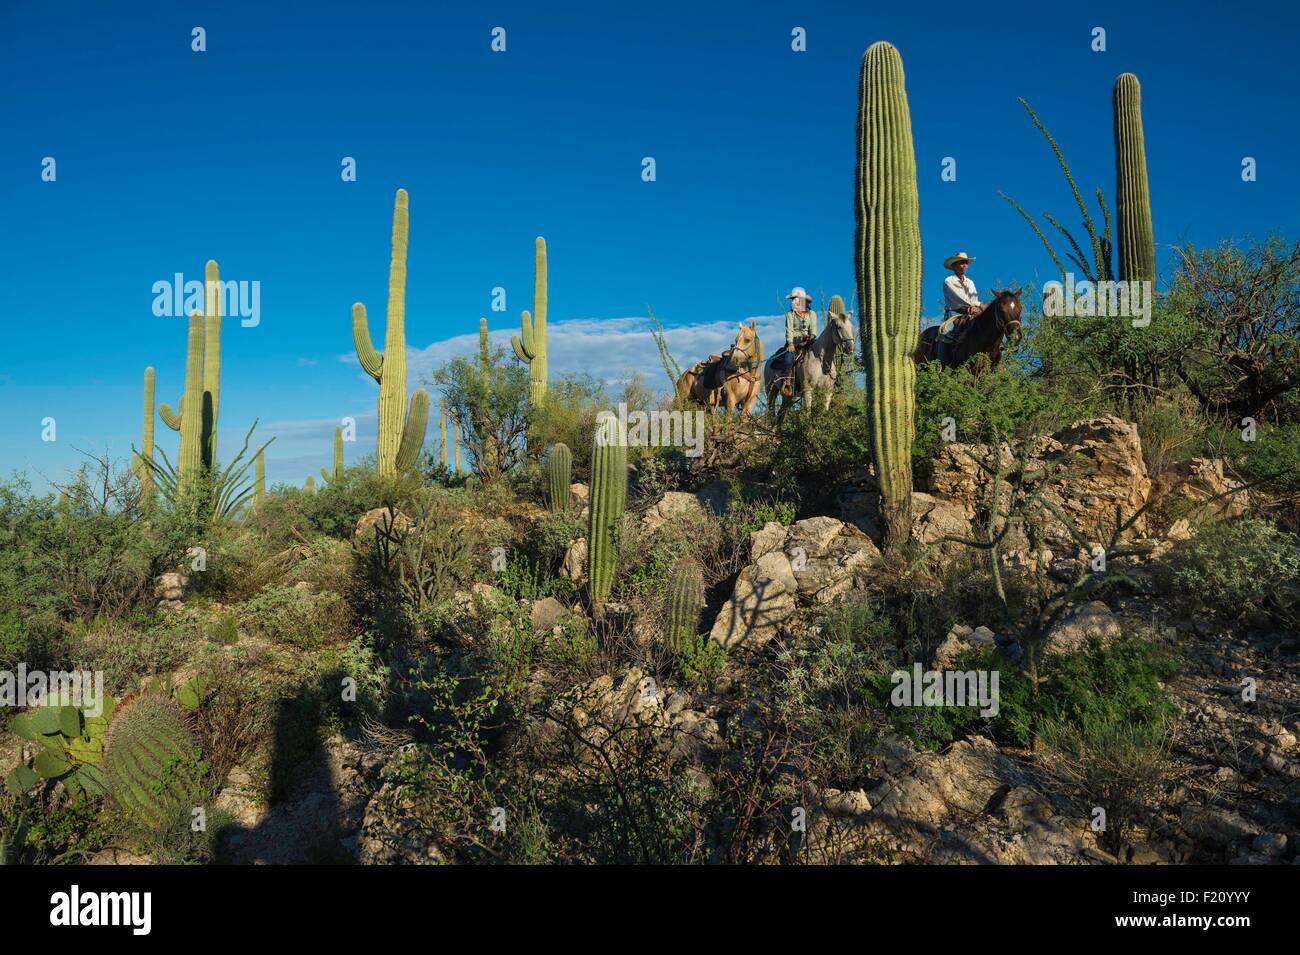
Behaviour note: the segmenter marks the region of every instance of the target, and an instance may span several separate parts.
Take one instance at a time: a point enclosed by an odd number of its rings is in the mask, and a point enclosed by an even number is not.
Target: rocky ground
[[[801,850],[805,861],[1076,864],[1273,863],[1300,861],[1300,639],[1295,635],[1227,629],[1186,617],[1162,595],[1147,564],[1139,564],[1130,588],[1078,604],[1057,623],[1049,644],[1055,653],[1081,648],[1089,634],[1111,639],[1126,631],[1174,650],[1182,665],[1167,687],[1178,710],[1157,821],[1136,835],[1118,859],[1103,849],[1085,814],[1052,784],[1032,752],[1003,748],[977,734],[938,752],[919,751],[906,738],[887,732],[878,742],[878,777],[861,790],[816,792]],[[573,728],[583,746],[612,722],[631,721],[665,735],[692,757],[705,786],[732,729],[746,720],[743,671],[750,657],[821,608],[866,587],[880,554],[879,521],[869,474],[836,493],[832,512],[784,526],[773,522],[753,534],[749,556],[708,628],[710,639],[729,649],[728,671],[708,693],[654,685],[639,668],[606,674],[565,696],[557,722]],[[306,862],[425,863],[444,859],[405,819],[392,768],[410,741],[374,727],[334,735],[314,754],[276,805],[269,805],[255,767],[236,766],[215,804],[234,821],[221,842],[220,861],[262,864]],[[1084,528],[1111,518],[1117,505],[1130,512],[1158,495],[1212,510],[1209,519],[1240,513],[1247,505],[1213,461],[1184,462],[1175,473],[1148,476],[1134,427],[1118,419],[1103,417],[1042,439],[1032,452],[1038,464],[1068,455],[1090,465],[1091,475],[1064,481],[1051,492],[1064,513]],[[946,449],[913,501],[916,538],[942,560],[961,550],[943,536],[971,536],[983,480],[975,461],[989,450],[953,446]],[[1008,573],[1037,566],[1064,580],[1084,555],[1062,527],[1037,552],[1010,538],[1003,558]],[[958,624],[932,655],[938,669],[968,647],[996,647],[1013,664],[1023,649],[979,619]],[[648,533],[693,511],[718,508],[717,493],[668,492],[640,517]],[[1158,532],[1144,520],[1130,535],[1151,545],[1150,560],[1156,560],[1208,515],[1198,512]],[[550,597],[531,607],[534,626],[545,633],[566,607]],[[580,580],[586,541],[577,540],[565,561],[565,572]],[[140,861],[119,849],[100,853],[103,862]],[[184,588],[172,580],[163,599],[180,605]],[[529,734],[552,733],[542,720]],[[1243,687],[1253,683],[1254,699],[1243,699]],[[573,486],[580,506],[587,488]]]

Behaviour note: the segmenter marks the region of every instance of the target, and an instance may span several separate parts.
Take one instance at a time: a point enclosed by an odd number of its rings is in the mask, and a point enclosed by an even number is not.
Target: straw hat
[[[796,287],[785,297],[788,299],[793,299],[800,298],[810,303],[813,299],[807,293],[803,287]]]
[[[944,269],[951,269],[959,262],[973,263],[975,258],[967,255],[965,252],[960,252],[945,259],[944,264]]]

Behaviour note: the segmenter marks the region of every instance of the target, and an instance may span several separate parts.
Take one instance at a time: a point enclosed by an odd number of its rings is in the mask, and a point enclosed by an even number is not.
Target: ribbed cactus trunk
[[[203,410],[205,406],[203,384],[204,318],[196,312],[189,317],[185,390],[179,406],[177,424],[172,425],[169,416],[161,414],[169,410],[165,404],[159,409],[164,422],[180,431],[177,471],[180,483],[190,486],[198,476],[203,464]]]
[[[219,268],[215,260],[209,260],[205,267],[205,323],[203,359],[203,415],[202,428],[203,436],[202,455],[204,467],[212,468],[216,462],[217,438],[217,427],[220,393],[222,301]]]
[[[588,548],[589,596],[593,607],[601,604],[610,596],[617,566],[619,525],[625,509],[627,484],[627,450],[625,436],[619,434],[617,418],[607,418],[604,427],[598,426],[593,447],[589,509]]]
[[[546,468],[548,491],[548,504],[551,512],[557,513],[568,509],[570,496],[572,465],[571,450],[563,443],[557,443],[551,447],[547,459]]]
[[[427,395],[420,388],[411,399],[413,413],[408,417],[406,386],[405,292],[409,218],[407,192],[400,188],[396,194],[393,219],[385,348],[382,355],[372,346],[365,307],[359,302],[353,305],[352,318],[354,345],[361,365],[380,385],[377,471],[381,477],[394,475],[399,469],[399,459],[415,460],[424,440],[423,426],[427,426]],[[423,394],[426,410],[423,420],[414,412],[418,396]]]
[[[320,473],[323,480],[327,484],[341,479],[344,471],[344,445],[342,427],[337,425],[335,429],[333,448],[333,467],[332,472],[322,468]]]
[[[485,400],[491,402],[491,358],[487,322],[486,318],[480,318],[479,333],[479,357],[481,381]],[[497,468],[495,436],[489,433],[480,435],[483,460],[481,466],[483,473],[490,477],[496,475]]]
[[[669,582],[667,631],[669,650],[675,655],[683,653],[698,636],[699,619],[704,597],[704,584],[702,570],[696,560],[684,559],[678,563]]]
[[[1141,110],[1141,97],[1138,77],[1126,72],[1117,78],[1113,92],[1114,133],[1117,191],[1116,199],[1119,276],[1122,280],[1156,282],[1156,262]]]
[[[527,311],[523,311],[521,319],[521,335],[512,337],[512,346],[518,359],[529,366],[530,378],[530,402],[536,404],[542,400],[547,390],[547,311],[548,301],[547,278],[547,255],[545,239],[539,236],[535,241],[534,307],[532,315]]]
[[[144,390],[142,443],[137,470],[137,474],[141,487],[141,499],[142,503],[150,500],[153,496],[154,484],[151,466],[154,456],[154,419],[156,404],[156,375],[154,367],[146,367],[144,374]]]
[[[447,422],[445,402],[440,402],[440,417],[439,424],[441,456],[440,461],[442,469],[447,470],[449,461],[447,437]]]
[[[307,494],[314,494],[315,490],[315,485],[314,476],[308,475],[305,482],[304,489]]]
[[[873,457],[882,497],[881,506],[886,545],[894,549],[909,540],[911,534],[912,452],[915,404],[915,366],[912,356],[919,338],[921,295],[921,248],[915,156],[901,57],[892,45],[878,41],[864,53],[860,75],[857,150],[855,256]]]
[[[181,433],[177,464],[178,484],[191,489],[200,473],[215,466],[217,442],[217,417],[220,395],[222,305],[221,301],[219,268],[215,261],[209,260],[205,267],[205,314],[193,313],[189,319],[185,384],[183,394],[174,412],[167,404],[158,405],[158,415],[168,427]]]
[[[264,450],[259,450],[255,459],[255,470],[254,503],[255,507],[260,507],[264,501],[265,495],[265,471]]]
[[[452,444],[454,455],[454,474],[459,477],[462,473],[461,466],[461,460],[459,440],[459,431],[456,419],[452,417]]]

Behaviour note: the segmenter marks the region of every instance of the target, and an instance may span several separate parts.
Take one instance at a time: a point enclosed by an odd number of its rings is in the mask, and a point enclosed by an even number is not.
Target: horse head
[[[749,324],[739,323],[738,330],[728,362],[730,368],[740,372],[747,372],[752,371],[761,363],[762,355],[761,344],[756,333],[756,320],[752,320]]]
[[[853,324],[848,314],[836,312],[828,312],[828,327],[834,328],[835,344],[839,351],[845,354],[852,354],[854,349],[854,333]]]
[[[1022,333],[1022,305],[1020,299],[1022,288],[1013,291],[1004,290],[997,293],[999,330],[1009,339],[1014,335],[1017,344]]]

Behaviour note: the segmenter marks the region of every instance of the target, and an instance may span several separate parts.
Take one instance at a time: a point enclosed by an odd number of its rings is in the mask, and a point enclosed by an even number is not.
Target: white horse
[[[780,411],[783,413],[787,404],[796,397],[803,397],[806,403],[820,392],[823,409],[829,408],[838,374],[835,358],[837,351],[852,355],[854,348],[854,332],[851,318],[846,314],[830,311],[825,328],[796,360],[792,375],[774,368],[774,362],[769,361],[765,367],[764,383],[769,412],[776,409],[776,397],[784,398]]]

